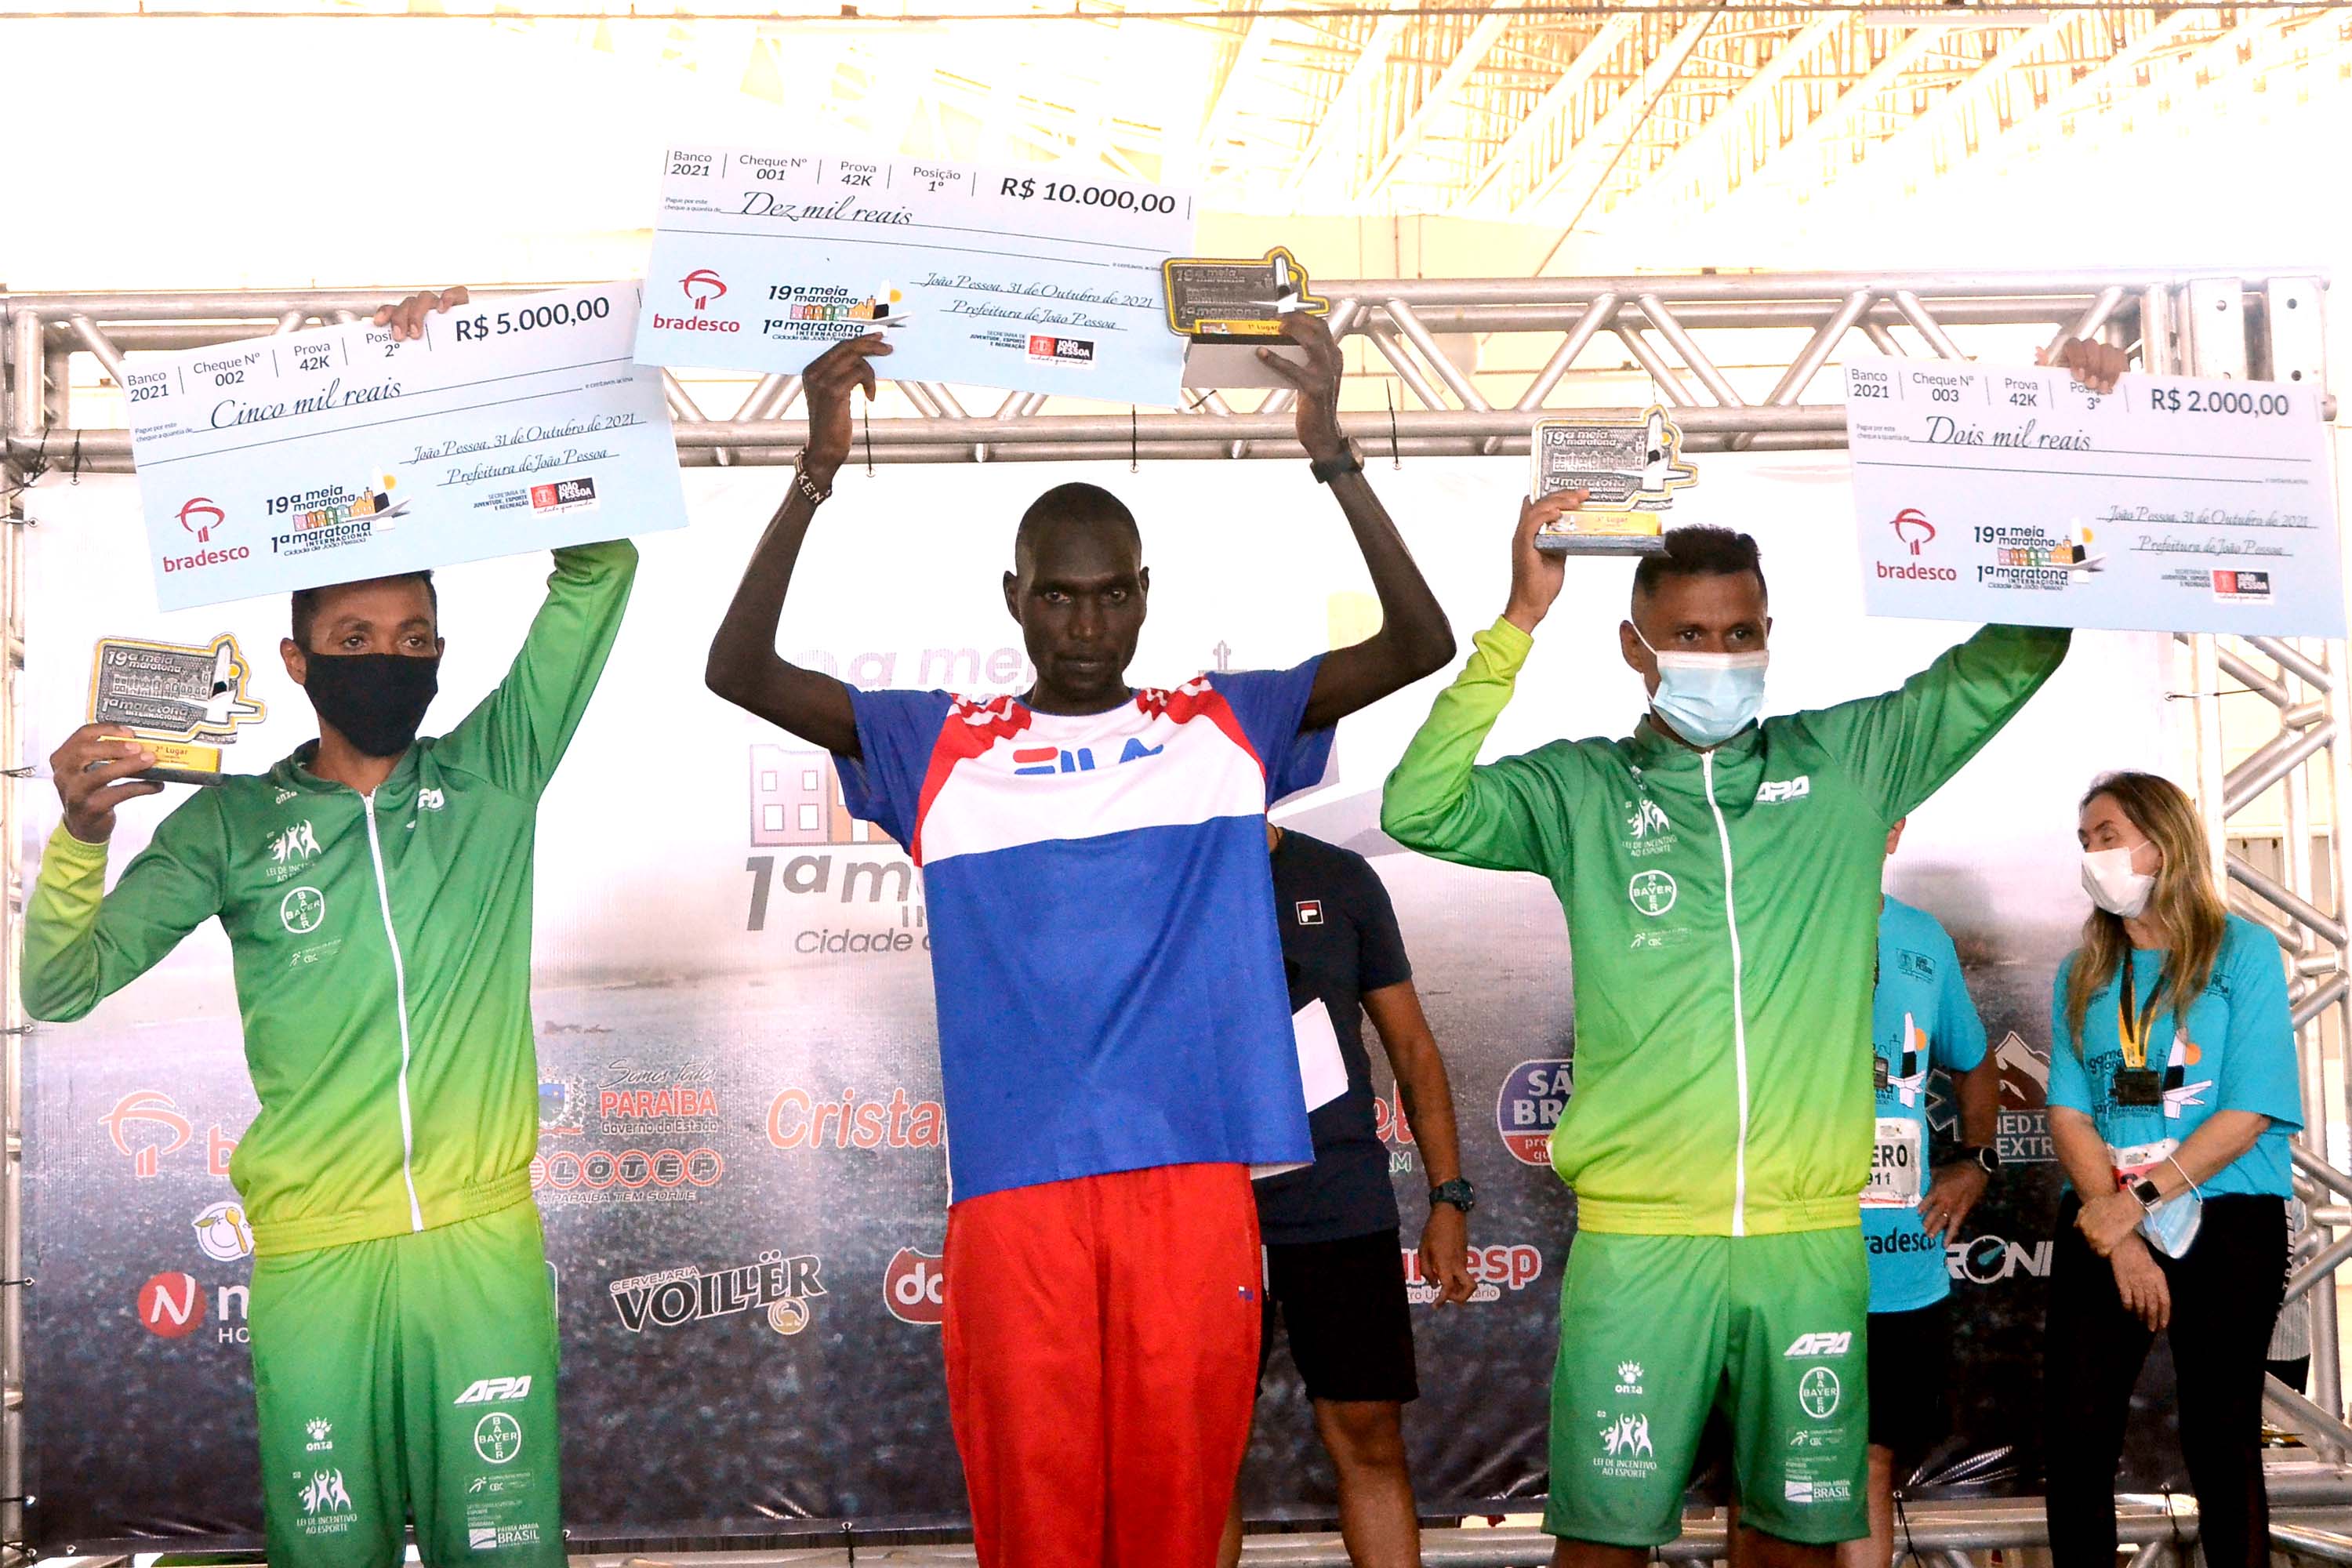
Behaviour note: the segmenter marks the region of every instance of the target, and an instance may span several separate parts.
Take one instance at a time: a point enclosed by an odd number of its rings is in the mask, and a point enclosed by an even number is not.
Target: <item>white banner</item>
[[[1871,614],[2078,627],[2343,637],[2346,627],[2341,562],[2326,441],[2315,387],[2127,374],[2112,395],[2089,392],[2062,370],[1860,357],[1846,362],[1847,415],[1866,605]]]
[[[685,526],[672,429],[657,371],[633,364],[628,351],[641,287],[635,282],[573,289],[431,315],[422,338],[395,342],[390,331],[362,322],[180,352],[131,356],[125,388],[158,605],[166,610]]]

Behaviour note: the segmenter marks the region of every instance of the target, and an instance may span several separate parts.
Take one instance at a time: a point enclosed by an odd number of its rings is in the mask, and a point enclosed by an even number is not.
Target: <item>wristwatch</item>
[[[2142,1177],[2132,1183],[2126,1190],[2147,1211],[2152,1211],[2161,1201],[2161,1194],[2152,1178]]]
[[[1349,474],[1361,472],[1363,468],[1361,455],[1355,442],[1351,438],[1343,440],[1343,452],[1336,458],[1312,462],[1310,470],[1316,481],[1328,485]]]
[[[1433,1208],[1439,1204],[1450,1204],[1467,1215],[1475,1206],[1475,1195],[1474,1185],[1467,1179],[1457,1178],[1432,1187],[1428,1195]]]
[[[1963,1144],[1957,1152],[1958,1158],[1973,1162],[1990,1176],[1998,1176],[2002,1173],[2003,1163],[1996,1145],[1967,1145]]]

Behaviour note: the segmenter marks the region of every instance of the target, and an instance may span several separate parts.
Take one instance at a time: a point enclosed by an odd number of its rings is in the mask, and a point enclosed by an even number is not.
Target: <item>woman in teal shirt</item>
[[[2099,780],[2080,807],[2084,886],[2095,902],[2080,947],[2061,967],[2054,993],[2048,1120],[2073,1190],[2062,1203],[2052,1276],[2045,1353],[2049,1524],[2055,1568],[2112,1568],[2116,1546],[2113,1491],[2133,1386],[2156,1331],[2168,1332],[2177,1372],[2180,1433],[2209,1568],[2261,1568],[2268,1562],[2267,1510],[2258,1438],[2265,1352],[2281,1300],[2290,1187],[2289,1136],[2302,1126],[2294,1037],[2278,942],[2262,927],[2229,913],[2210,872],[2203,829],[2187,795],[2167,779],[2128,772]]]

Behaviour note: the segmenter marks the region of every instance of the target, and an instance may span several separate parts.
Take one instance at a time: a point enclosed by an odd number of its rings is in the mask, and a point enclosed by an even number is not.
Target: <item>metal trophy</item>
[[[157,764],[136,776],[148,780],[200,784],[222,784],[220,744],[234,742],[238,727],[265,720],[267,706],[246,694],[251,670],[233,636],[224,634],[205,646],[178,645],[131,637],[104,637],[96,644],[88,721],[110,727],[145,743],[157,755]]]
[[[1662,513],[1670,507],[1674,492],[1696,481],[1695,468],[1680,459],[1681,433],[1662,407],[1654,405],[1639,416],[1617,419],[1544,419],[1534,426],[1531,438],[1532,496],[1536,499],[1565,489],[1587,491],[1586,506],[1543,526],[1535,542],[1538,549],[1557,553],[1611,556],[1649,554],[1664,550]]]
[[[1311,293],[1307,271],[1286,247],[1276,247],[1258,258],[1167,258],[1162,265],[1165,306],[1169,329],[1188,340],[1183,384],[1194,388],[1280,388],[1289,385],[1257,360],[1257,349],[1267,348],[1295,363],[1305,364],[1304,352],[1281,342],[1281,317],[1293,312],[1328,316],[1328,300]]]

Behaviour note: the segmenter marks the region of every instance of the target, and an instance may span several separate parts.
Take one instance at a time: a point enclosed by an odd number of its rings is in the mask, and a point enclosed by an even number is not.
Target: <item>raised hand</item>
[[[872,360],[894,352],[880,333],[871,333],[834,344],[803,371],[803,392],[808,409],[809,439],[801,459],[804,469],[818,487],[829,488],[835,473],[849,456],[853,435],[851,413],[855,391],[862,389],[869,403],[877,394],[879,380]]]
[[[1564,556],[1538,550],[1535,543],[1541,526],[1581,507],[1588,494],[1581,490],[1560,490],[1523,503],[1513,545],[1510,595],[1505,614],[1513,624],[1531,634],[1556,600],[1564,582]]]
[[[2067,338],[2053,351],[2037,351],[2036,363],[2044,366],[2067,368],[2076,382],[2096,394],[2112,393],[2120,375],[2128,370],[2128,355],[2125,350],[2096,342]]]
[[[64,806],[66,827],[74,837],[87,844],[100,844],[110,838],[115,824],[115,809],[128,800],[161,792],[163,784],[131,776],[156,764],[156,756],[142,742],[110,732],[110,726],[89,723],[74,731],[50,757],[51,774]]]
[[[420,291],[397,301],[378,308],[373,319],[373,325],[391,327],[394,342],[422,339],[424,333],[424,322],[428,314],[469,302],[469,290],[463,286],[455,286],[440,292]]]
[[[1259,360],[1296,390],[1296,435],[1311,460],[1321,462],[1339,458],[1348,449],[1339,424],[1339,399],[1344,356],[1322,318],[1303,312],[1290,312],[1281,318],[1282,337],[1306,352],[1308,363],[1303,367],[1267,347],[1257,350]]]

